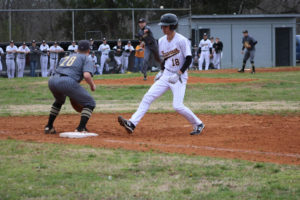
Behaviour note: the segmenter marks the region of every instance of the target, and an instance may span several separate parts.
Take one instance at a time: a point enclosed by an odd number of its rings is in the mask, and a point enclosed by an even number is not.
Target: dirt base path
[[[247,115],[199,115],[206,125],[202,136],[190,136],[189,133],[192,129],[188,122],[181,116],[175,113],[161,114],[147,114],[143,119],[132,135],[128,135],[126,131],[118,125],[117,118],[118,114],[100,114],[98,113],[93,115],[88,125],[90,132],[95,132],[100,135],[94,138],[76,139],[70,139],[60,138],[59,135],[47,135],[43,134],[43,128],[47,121],[47,116],[11,117],[0,117],[0,139],[6,139],[10,138],[20,140],[53,143],[63,143],[85,145],[90,145],[95,147],[118,148],[143,151],[154,150],[161,152],[167,152],[227,158],[233,158],[256,161],[291,164],[300,164],[300,116],[288,116],[266,115],[261,116]],[[74,130],[79,120],[79,115],[60,115],[55,123],[57,132],[65,132]],[[127,119],[131,114],[123,114]]]

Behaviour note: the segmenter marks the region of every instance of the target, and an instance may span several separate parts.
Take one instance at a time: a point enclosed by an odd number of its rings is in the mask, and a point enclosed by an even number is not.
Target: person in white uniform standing
[[[134,51],[134,49],[131,44],[131,41],[128,41],[127,45],[125,45],[123,55],[123,64],[122,62],[123,68],[122,66],[123,72],[126,72],[128,68],[129,56],[130,56],[132,51]]]
[[[68,51],[70,52],[69,56],[70,55],[76,54],[78,49],[78,45],[76,45],[76,41],[72,41],[72,44],[68,46]]]
[[[108,72],[109,71],[109,67],[106,61],[107,61],[109,52],[110,52],[110,47],[107,43],[107,42],[106,38],[103,38],[103,43],[99,46],[98,51],[101,52],[100,67],[100,68],[99,72],[101,76],[103,73],[104,66],[105,66],[105,70]]]
[[[48,69],[48,61],[49,51],[50,49],[48,45],[44,39],[42,42],[42,45],[40,47],[41,54],[40,58],[41,68],[41,73],[42,77],[47,77]]]
[[[204,33],[203,38],[200,42],[199,45],[198,56],[199,54],[198,66],[199,70],[202,70],[202,68],[204,60],[205,60],[205,70],[208,70],[209,65],[210,61],[210,57],[212,57],[212,46],[211,41],[207,39],[207,33]]]
[[[52,45],[49,50],[50,54],[50,68],[48,72],[48,76],[50,76],[54,71],[55,70],[58,63],[58,55],[59,53],[64,51],[58,44],[55,40],[53,47]]]
[[[187,70],[192,60],[191,49],[187,38],[175,31],[178,25],[178,19],[176,15],[168,13],[161,16],[160,25],[165,35],[159,39],[159,53],[164,59],[161,66],[161,71],[155,76],[155,82],[144,96],[137,110],[128,121],[119,115],[118,122],[125,128],[128,133],[132,133],[139,122],[146,113],[153,101],[170,89],[173,94],[173,108],[190,122],[194,128],[190,135],[200,135],[204,127],[203,122],[188,108],[183,104],[188,76],[186,69]]]
[[[99,72],[99,68],[100,68],[98,63],[97,60],[98,60],[96,56],[95,57],[95,52],[93,52],[87,57],[91,58],[92,62],[93,62],[94,70],[94,75],[99,74],[101,74]]]
[[[26,47],[26,42],[24,42],[23,41],[22,46],[19,47],[17,51],[18,55],[17,53],[17,66],[18,68],[17,73],[18,71],[17,76],[18,77],[23,77],[24,75],[24,70],[26,62],[26,54],[30,53],[30,50],[27,45]]]
[[[18,49],[17,48],[14,44],[14,42],[12,39],[10,42],[10,45],[6,47],[6,61],[7,71],[7,75],[9,79],[14,78],[15,74],[15,53],[16,53]]]
[[[0,46],[0,76],[3,69],[2,62],[2,58],[1,58],[3,54],[4,56],[4,52],[2,48]]]

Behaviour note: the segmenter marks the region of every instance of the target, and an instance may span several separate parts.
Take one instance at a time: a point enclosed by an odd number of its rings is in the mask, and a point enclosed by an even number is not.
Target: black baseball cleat
[[[75,132],[87,133],[88,131],[88,129],[84,127],[85,128],[79,127],[75,129]]]
[[[191,131],[190,135],[197,135],[201,134],[201,133],[205,127],[205,126],[202,122],[202,124],[196,126],[192,132]]]
[[[143,80],[146,81],[147,81],[147,76],[144,76]]]
[[[118,118],[118,122],[119,122],[121,126],[125,127],[126,131],[130,134],[133,133],[134,129],[135,129],[135,125],[131,122],[130,121],[123,118],[124,117],[119,116]]]
[[[238,72],[243,73],[244,72],[244,68],[243,70],[242,68],[238,70]]]
[[[54,127],[51,127],[51,128],[48,126],[46,126],[44,130],[44,133],[47,134],[56,134],[56,131]]]

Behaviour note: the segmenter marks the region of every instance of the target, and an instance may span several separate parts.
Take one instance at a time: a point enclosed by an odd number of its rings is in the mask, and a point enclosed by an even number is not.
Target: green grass
[[[254,75],[247,73],[242,74],[236,73],[229,74],[197,73],[190,73],[190,76],[213,78],[255,78],[255,81],[243,83],[195,84],[191,84],[187,86],[185,100],[185,104],[191,107],[195,112],[202,113],[214,113],[218,114],[225,113],[247,113],[256,114],[277,112],[282,114],[293,113],[300,113],[300,71],[290,72],[258,73]],[[0,116],[15,114],[12,110],[4,108],[7,106],[13,107],[19,105],[51,105],[54,99],[47,86],[47,78],[27,78],[15,79],[11,80],[0,78],[0,106],[3,110],[0,114]],[[144,95],[150,86],[139,85],[131,86],[120,85],[120,86],[113,85],[109,86],[105,85],[99,85],[96,91],[92,93],[100,109],[95,112],[115,112],[115,110],[103,108],[102,104],[109,104],[121,107],[120,112],[128,111],[131,112],[135,110]],[[173,111],[171,106],[172,98],[172,93],[169,91],[154,102],[161,105],[159,108],[155,106],[154,112],[161,111]],[[142,77],[137,73],[129,74],[116,74],[112,75],[96,76],[95,79],[114,79],[136,77]],[[34,113],[41,113],[41,111],[28,110],[22,113]],[[250,106],[254,103],[260,103],[262,106]],[[234,106],[241,103],[249,103],[242,106]],[[134,105],[128,107],[120,105],[126,105],[130,103]],[[264,105],[272,104],[272,109]],[[203,105],[210,102],[213,105]],[[218,108],[213,108],[214,104]]]
[[[281,165],[233,160],[171,154],[166,154],[151,152],[141,152],[104,149],[70,145],[63,145],[23,142],[11,140],[0,141],[0,200],[30,199],[106,199],[213,199],[300,199],[300,166]]]

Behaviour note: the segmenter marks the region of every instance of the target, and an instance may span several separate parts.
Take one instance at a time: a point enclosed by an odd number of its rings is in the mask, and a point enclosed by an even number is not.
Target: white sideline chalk
[[[59,134],[60,137],[69,138],[78,138],[93,137],[98,136],[98,134],[94,133],[89,133],[73,132],[64,132]]]

